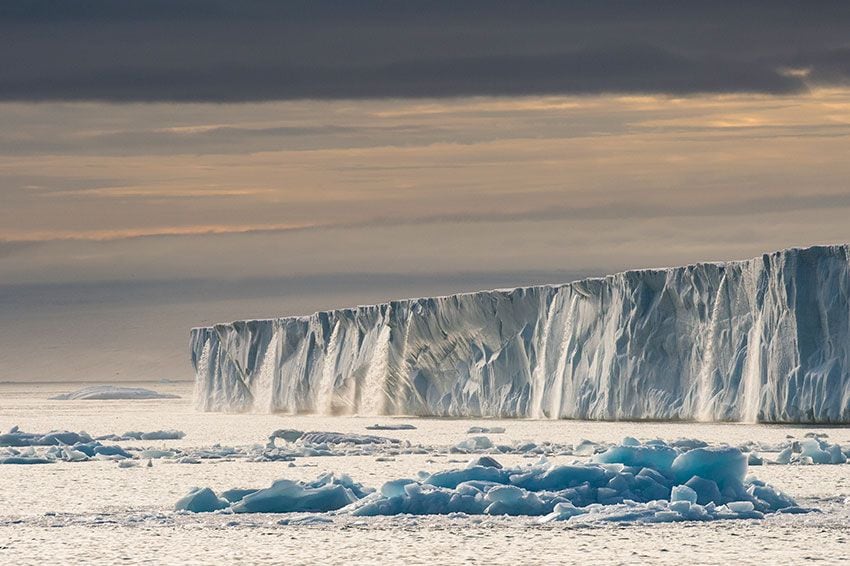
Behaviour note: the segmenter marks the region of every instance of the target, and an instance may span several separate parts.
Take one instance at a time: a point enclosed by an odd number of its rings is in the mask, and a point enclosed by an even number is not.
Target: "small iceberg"
[[[137,400],[160,399],[174,399],[181,398],[177,395],[157,392],[152,390],[142,388],[130,387],[120,387],[109,385],[100,385],[85,387],[73,392],[58,395],[48,398],[51,400]]]

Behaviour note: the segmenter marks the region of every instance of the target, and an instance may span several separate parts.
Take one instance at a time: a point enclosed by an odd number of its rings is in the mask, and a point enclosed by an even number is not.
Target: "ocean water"
[[[60,463],[30,466],[0,465],[0,564],[87,563],[215,564],[226,562],[306,564],[472,564],[609,563],[704,564],[800,562],[840,563],[850,557],[850,465],[752,467],[751,473],[791,495],[802,505],[820,510],[804,515],[770,515],[764,519],[664,524],[539,525],[530,517],[474,517],[406,516],[367,518],[333,516],[331,523],[314,525],[280,525],[281,514],[182,514],[173,512],[173,504],[193,486],[208,486],[218,491],[233,487],[265,487],[277,478],[313,479],[322,471],[344,472],[365,485],[378,488],[385,480],[464,465],[465,457],[445,450],[424,454],[396,455],[378,460],[374,455],[298,458],[291,467],[288,462],[248,462],[243,459],[206,461],[192,465],[154,459],[152,467],[120,468],[113,462]],[[416,430],[372,432],[423,445],[449,447],[469,437],[466,430],[473,425],[505,427],[505,434],[489,435],[493,440],[577,443],[581,440],[616,442],[628,435],[643,439],[698,438],[712,443],[783,442],[789,436],[801,438],[808,432],[828,433],[830,441],[850,445],[850,428],[723,424],[330,417],[197,413],[191,403],[192,384],[133,384],[180,395],[180,399],[133,401],[50,401],[47,397],[79,388],[79,384],[0,384],[0,431],[16,426],[31,432],[65,429],[98,435],[136,430],[180,429],[187,434],[181,440],[120,442],[124,446],[199,448],[264,444],[272,431],[280,428],[367,433],[366,426],[376,423],[411,423]],[[529,461],[521,455],[498,455],[504,465]]]

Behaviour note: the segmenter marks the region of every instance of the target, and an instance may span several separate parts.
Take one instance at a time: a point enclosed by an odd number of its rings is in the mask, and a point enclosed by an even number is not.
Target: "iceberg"
[[[157,399],[175,399],[180,397],[177,395],[162,393],[143,388],[127,387],[118,387],[110,385],[93,386],[85,387],[73,392],[58,395],[48,398],[51,400],[134,400]]]
[[[240,321],[191,330],[191,358],[196,374],[195,402],[200,410],[340,414],[603,419],[850,423],[850,245],[835,245],[778,251],[750,260],[631,271],[569,283],[403,300],[294,317]]]

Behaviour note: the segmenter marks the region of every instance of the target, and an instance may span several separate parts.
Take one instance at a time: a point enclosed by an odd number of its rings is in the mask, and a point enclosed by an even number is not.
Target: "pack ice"
[[[586,462],[558,465],[542,460],[535,464],[506,468],[491,456],[478,456],[463,468],[444,470],[430,474],[420,471],[418,479],[400,478],[385,482],[378,491],[365,487],[345,475],[324,474],[311,483],[281,479],[264,489],[231,489],[218,496],[209,488],[194,488],[174,505],[177,511],[210,512],[225,509],[238,513],[334,512],[356,516],[401,515],[443,515],[447,514],[537,516],[541,522],[562,521],[584,522],[603,521],[642,522],[699,521],[741,518],[756,519],[773,512],[796,513],[809,511],[797,506],[792,498],[752,477],[747,477],[747,456],[734,447],[702,447],[684,451],[664,443],[643,444],[628,438],[623,444],[611,447]]]
[[[632,271],[560,285],[529,287],[406,300],[316,313],[309,316],[235,322],[191,330],[191,354],[196,373],[196,403],[201,410],[342,414],[575,418],[594,419],[682,419],[761,422],[850,422],[850,246],[836,245],[778,251],[751,260]]]

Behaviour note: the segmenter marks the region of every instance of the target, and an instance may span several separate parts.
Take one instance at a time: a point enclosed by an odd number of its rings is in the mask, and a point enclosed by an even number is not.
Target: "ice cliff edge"
[[[344,414],[391,414],[610,419],[673,419],[766,422],[850,422],[850,245],[834,245],[780,251],[749,260],[632,271],[559,285],[529,287],[406,300],[316,313],[311,316],[245,321],[192,329],[190,344],[196,379],[195,401],[200,410]]]

